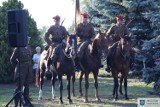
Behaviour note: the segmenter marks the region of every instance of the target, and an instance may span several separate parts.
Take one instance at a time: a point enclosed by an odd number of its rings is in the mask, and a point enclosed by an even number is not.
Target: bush
[[[143,80],[148,84],[153,83],[151,82],[155,82],[155,83],[159,81],[160,77],[160,66],[157,65],[157,66],[151,68],[147,67],[147,68],[142,70],[143,72]]]

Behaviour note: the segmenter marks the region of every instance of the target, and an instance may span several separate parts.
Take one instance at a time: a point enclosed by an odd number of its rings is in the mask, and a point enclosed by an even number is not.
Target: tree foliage
[[[0,6],[0,53],[1,51],[0,58],[0,81],[1,83],[10,82],[13,80],[14,68],[11,66],[10,61],[10,57],[12,53],[13,49],[13,48],[10,47],[8,43],[8,39],[7,24],[7,12],[8,10],[17,9],[23,9],[24,6],[23,5],[21,2],[22,1],[14,0],[9,0],[2,3],[2,6]],[[27,10],[27,33],[31,38],[31,43],[30,43],[33,50],[34,50],[37,45],[42,46],[42,38],[38,35],[40,35],[40,33],[37,28],[36,23]]]
[[[145,72],[145,76],[148,73],[146,82],[148,83],[152,82],[156,82],[158,78],[151,75],[153,75],[154,75],[158,73],[160,74],[160,70],[154,63],[157,58],[160,58],[160,50],[154,50],[153,47],[156,47],[160,45],[160,17],[160,4],[159,0],[90,0],[88,4],[87,2],[85,8],[83,8],[83,12],[88,12],[90,16],[94,16],[96,14],[101,14],[102,16],[93,18],[92,22],[95,27],[96,30],[100,29],[99,28],[108,30],[109,27],[114,23],[116,23],[116,18],[114,18],[118,15],[123,15],[125,18],[125,24],[129,29],[130,32],[132,32],[132,40],[133,46],[145,51],[145,53],[139,54],[139,53],[135,55],[135,62],[137,63],[134,69]],[[143,63],[144,59],[146,61],[146,65],[147,69],[143,71]],[[151,72],[155,70],[157,71],[155,72]],[[150,78],[155,78],[153,79]]]

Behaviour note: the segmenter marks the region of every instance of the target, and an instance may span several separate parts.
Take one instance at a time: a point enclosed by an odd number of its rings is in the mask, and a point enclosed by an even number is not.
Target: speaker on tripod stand
[[[17,86],[16,91],[14,96],[8,103],[5,107],[9,107],[8,106],[14,99],[15,103],[14,107],[18,107],[18,102],[20,107],[21,107],[22,103],[24,106],[27,101],[28,106],[26,107],[33,107],[33,106],[27,97],[29,96],[29,87],[25,88],[27,89],[24,88],[24,92],[22,91],[22,87],[24,83],[22,82],[22,76],[26,75],[26,73],[24,74],[23,75],[21,71],[25,71],[26,68],[22,68],[21,65],[23,63],[27,64],[28,63],[24,61],[29,61],[26,59],[28,58],[29,60],[29,56],[27,57],[26,57],[27,56],[22,54],[25,54],[27,51],[29,54],[29,49],[27,48],[28,42],[27,30],[26,25],[26,10],[25,10],[19,9],[21,10],[9,10],[8,13],[8,37],[9,43],[11,47],[16,47],[14,51],[16,53],[13,53],[11,58],[12,58],[17,61],[17,64],[14,64],[15,67],[17,67],[17,77],[18,77],[16,82]],[[27,93],[28,96],[24,96],[27,95],[24,93]],[[23,78],[23,79],[27,79],[25,78],[27,77]],[[20,52],[23,51],[25,52]],[[24,58],[25,60],[22,59]],[[23,55],[24,57],[22,57]],[[29,78],[28,76],[27,78]]]

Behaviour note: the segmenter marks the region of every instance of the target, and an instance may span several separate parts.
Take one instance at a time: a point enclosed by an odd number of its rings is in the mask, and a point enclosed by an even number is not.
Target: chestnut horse
[[[63,103],[62,98],[62,91],[63,87],[62,80],[62,76],[65,74],[67,77],[67,85],[68,95],[69,103],[73,103],[72,102],[70,95],[70,80],[72,77],[72,94],[75,95],[74,92],[75,72],[74,74],[74,65],[72,57],[74,54],[75,53],[74,44],[76,44],[74,36],[68,36],[67,41],[67,43],[63,43],[59,44],[59,57],[57,62],[56,63],[55,62],[53,67],[53,64],[53,63],[49,61],[49,62],[48,61],[49,57],[51,56],[51,52],[49,52],[46,50],[43,51],[41,55],[41,58],[39,63],[37,75],[36,80],[36,85],[38,85],[40,86],[39,95],[39,100],[42,99],[42,91],[44,79],[45,72],[49,69],[51,71],[52,75],[52,81],[51,79],[52,87],[52,99],[55,99],[55,85],[57,74],[58,76],[60,92],[60,104],[62,104]],[[47,67],[47,63],[48,63],[52,64],[51,65],[50,67]],[[56,67],[55,68],[55,69],[52,68]],[[38,79],[39,77],[39,81]]]
[[[82,93],[82,88],[81,84],[83,76],[84,74],[85,76],[85,97],[84,102],[88,102],[88,94],[89,82],[88,78],[89,80],[89,73],[92,72],[94,77],[95,94],[96,100],[97,101],[101,101],[98,94],[98,78],[97,80],[99,70],[98,61],[98,57],[99,59],[98,55],[101,54],[98,52],[101,52],[102,44],[106,43],[106,41],[102,39],[105,39],[103,38],[107,39],[107,37],[106,38],[103,36],[107,36],[104,33],[99,32],[99,33],[94,39],[91,45],[90,42],[92,41],[85,41],[86,45],[87,46],[83,47],[83,50],[80,50],[83,52],[82,55],[79,56],[79,64],[81,72],[79,80],[79,90],[80,96],[84,95]],[[107,47],[106,48],[107,50]]]
[[[125,98],[126,99],[128,99],[127,88],[127,81],[128,73],[130,68],[131,54],[132,49],[131,46],[131,40],[129,36],[124,36],[126,37],[122,37],[118,43],[117,41],[117,47],[115,51],[115,55],[114,53],[112,61],[112,66],[111,70],[114,81],[113,96],[116,101],[118,98],[118,86],[119,88],[119,89],[120,94],[124,94],[122,92],[122,83],[124,79]],[[118,82],[118,74],[121,73],[120,82],[120,88]]]

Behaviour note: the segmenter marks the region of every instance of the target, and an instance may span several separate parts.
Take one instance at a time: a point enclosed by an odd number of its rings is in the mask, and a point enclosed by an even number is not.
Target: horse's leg
[[[75,96],[75,91],[74,87],[75,79],[75,73],[73,73],[72,76],[72,95]]]
[[[55,93],[55,85],[57,74],[53,72],[52,73],[52,81],[51,79],[52,87],[52,99],[55,99],[56,98]]]
[[[59,83],[60,95],[60,99],[59,97],[60,102],[58,103],[63,104],[62,95],[63,86],[62,79],[62,75],[58,75]]]
[[[118,80],[118,73],[114,70],[112,70],[112,74],[114,81],[113,95],[113,96],[115,99],[116,101],[118,98],[118,85],[119,87]]]
[[[115,83],[114,81],[113,88],[113,92],[112,95],[114,99],[115,96]]]
[[[93,73],[94,79],[95,92],[96,101],[101,102],[100,97],[99,99],[98,88],[98,81],[97,77],[98,75],[98,71],[97,71]]]
[[[68,97],[67,97],[69,101],[68,100],[68,104],[71,104],[72,102],[70,94],[70,84],[71,74],[68,74],[67,77],[67,85]]]
[[[82,72],[80,72],[79,85],[79,90],[80,96],[83,96],[82,91],[82,81],[84,73]]]
[[[118,81],[118,77],[116,78],[114,78],[115,90],[115,100],[119,99],[118,98],[118,88],[119,86]]]
[[[44,79],[44,70],[40,69],[40,87],[38,100],[41,100],[42,98],[42,91]]]
[[[85,89],[86,87],[85,93],[85,97],[84,101],[85,103],[88,102],[88,94],[89,82],[88,77],[89,79],[89,73],[86,72],[85,75]]]
[[[127,88],[127,77],[124,78],[124,82],[125,94],[125,99],[128,100],[129,98],[128,99]]]
[[[120,80],[120,84],[119,91],[121,95],[123,95],[122,88],[123,76],[121,76]]]
[[[113,87],[113,91],[112,95],[114,99],[115,95],[115,90],[116,86],[115,88],[115,82],[114,77],[115,79],[115,74],[113,70],[112,72],[113,79],[114,81]]]

